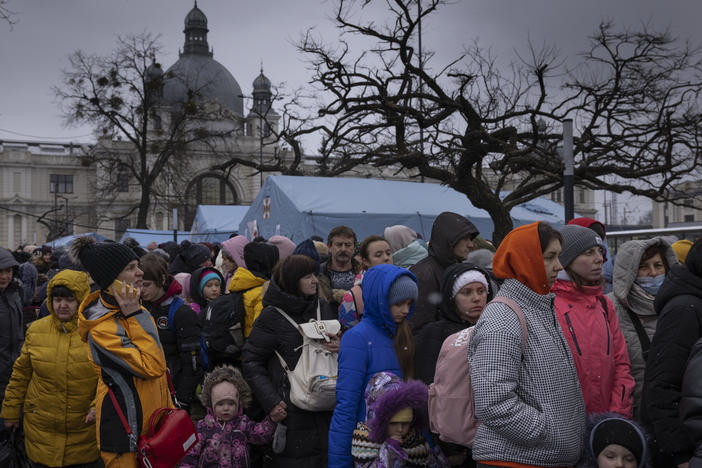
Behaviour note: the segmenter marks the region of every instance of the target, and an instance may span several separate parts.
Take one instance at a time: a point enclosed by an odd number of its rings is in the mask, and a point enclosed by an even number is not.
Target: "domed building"
[[[253,80],[252,89],[249,93],[251,106],[245,114],[244,95],[240,85],[228,69],[214,58],[213,51],[208,42],[208,19],[196,2],[184,20],[184,44],[179,54],[179,59],[164,71],[156,61],[145,71],[147,82],[153,83],[152,92],[155,108],[149,127],[154,142],[158,143],[180,119],[186,119],[185,132],[190,132],[196,137],[184,139],[190,143],[174,150],[169,162],[175,169],[160,177],[154,185],[159,196],[154,198],[149,209],[148,228],[163,230],[172,229],[173,207],[178,208],[178,223],[182,229],[189,230],[198,205],[250,204],[263,183],[263,175],[244,165],[238,165],[228,172],[211,169],[233,158],[254,158],[257,162],[282,153],[271,135],[271,130],[276,129],[280,117],[272,107],[271,81],[262,72]],[[136,226],[135,204],[139,202],[140,190],[125,190],[114,198],[100,201],[98,210],[107,213],[102,217],[114,220],[103,224],[106,232],[113,231],[110,237],[118,237],[125,229]],[[112,152],[129,154],[130,142],[115,139],[99,143],[110,147]]]

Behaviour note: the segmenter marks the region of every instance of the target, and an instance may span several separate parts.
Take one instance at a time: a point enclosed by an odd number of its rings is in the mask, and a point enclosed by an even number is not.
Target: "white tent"
[[[231,205],[199,205],[191,229],[191,238],[192,242],[220,242],[229,238],[231,234],[237,232],[242,219],[249,209],[249,206]]]

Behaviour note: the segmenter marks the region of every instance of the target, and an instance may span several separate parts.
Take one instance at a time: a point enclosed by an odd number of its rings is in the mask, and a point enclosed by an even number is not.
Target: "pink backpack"
[[[450,336],[443,342],[436,365],[434,381],[429,387],[429,396],[428,403],[431,431],[438,434],[441,440],[467,447],[472,447],[479,423],[475,416],[473,393],[469,370],[469,362],[467,357],[468,347],[474,327],[470,327]],[[526,350],[528,332],[525,318],[521,309],[513,300],[499,295],[491,301],[505,304],[513,310],[519,319],[522,331],[522,355]]]

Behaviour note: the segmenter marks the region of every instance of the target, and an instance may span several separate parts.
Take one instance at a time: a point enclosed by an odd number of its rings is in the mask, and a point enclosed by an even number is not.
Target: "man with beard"
[[[360,270],[360,264],[353,257],[357,241],[355,233],[350,227],[341,225],[334,228],[329,232],[327,243],[329,250],[329,260],[320,265],[319,286],[320,295],[326,299],[334,310],[338,310],[344,294],[354,286],[354,279]]]

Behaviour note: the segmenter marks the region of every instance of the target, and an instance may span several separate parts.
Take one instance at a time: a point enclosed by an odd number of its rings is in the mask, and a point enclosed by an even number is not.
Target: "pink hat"
[[[286,237],[278,235],[273,235],[268,241],[268,243],[277,247],[279,251],[279,259],[281,261],[291,255],[294,250],[296,246],[291,240]]]
[[[222,247],[227,256],[234,260],[236,262],[237,266],[246,268],[243,254],[245,245],[249,243],[249,239],[244,236],[238,235],[234,237],[226,240],[222,242]]]

